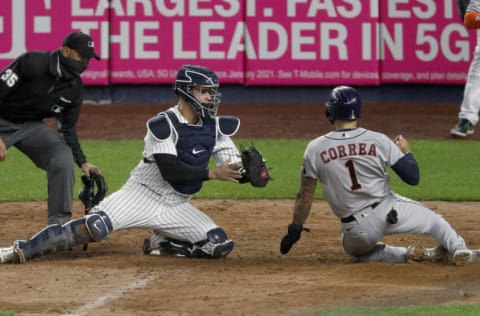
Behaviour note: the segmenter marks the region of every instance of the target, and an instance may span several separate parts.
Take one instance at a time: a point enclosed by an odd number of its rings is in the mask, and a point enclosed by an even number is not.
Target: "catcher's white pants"
[[[114,231],[132,228],[137,228],[150,229],[162,234],[163,236],[192,243],[192,244],[206,239],[208,231],[218,227],[210,217],[189,203],[189,199],[180,197],[174,202],[171,195],[167,198],[152,191],[142,185],[131,182],[127,182],[117,191],[108,196],[94,208],[94,211],[104,211],[111,220]]]

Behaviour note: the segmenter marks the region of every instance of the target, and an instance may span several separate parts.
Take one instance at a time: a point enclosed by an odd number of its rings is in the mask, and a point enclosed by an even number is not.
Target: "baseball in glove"
[[[85,213],[87,214],[89,210],[103,200],[108,190],[107,184],[104,178],[101,174],[97,173],[91,173],[90,178],[85,175],[81,177],[83,183],[83,187],[80,191],[78,196],[80,200],[81,200],[85,207]]]
[[[246,147],[242,146],[240,147],[241,157],[242,163],[245,170],[245,175],[248,180],[252,186],[257,187],[265,187],[267,184],[272,179],[269,173],[269,169],[266,164],[266,162],[261,153],[257,150],[253,144]]]

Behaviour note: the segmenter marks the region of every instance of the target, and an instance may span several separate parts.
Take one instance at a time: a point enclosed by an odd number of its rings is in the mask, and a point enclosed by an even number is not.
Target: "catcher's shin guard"
[[[93,241],[85,227],[85,219],[81,219],[68,222],[62,226],[56,224],[48,226],[39,232],[30,239],[28,240],[17,240],[14,245],[16,247],[21,249],[26,259],[31,259],[40,256],[48,255],[48,254],[69,249],[78,244]]]
[[[19,240],[15,242],[14,247],[21,249],[26,260],[56,252],[68,250],[78,245],[103,240],[112,232],[112,225],[110,219],[102,212],[92,214],[80,219],[70,221],[62,226],[58,225],[50,225],[45,228],[28,240]]]

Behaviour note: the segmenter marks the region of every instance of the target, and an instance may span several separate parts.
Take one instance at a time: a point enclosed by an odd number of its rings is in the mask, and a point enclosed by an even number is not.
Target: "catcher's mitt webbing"
[[[85,210],[88,211],[94,206],[98,204],[105,196],[108,190],[106,182],[104,178],[101,174],[95,173],[91,173],[90,178],[85,175],[82,175],[83,188],[79,191],[79,198],[85,206]]]
[[[266,162],[261,153],[257,150],[253,144],[247,147],[241,146],[240,148],[242,163],[249,181],[252,186],[259,187],[264,187],[267,185],[268,181],[272,179],[269,173],[269,169],[266,164]]]

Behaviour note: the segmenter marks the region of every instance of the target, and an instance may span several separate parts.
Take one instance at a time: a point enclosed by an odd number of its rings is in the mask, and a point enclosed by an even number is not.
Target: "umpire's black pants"
[[[0,117],[0,136],[7,148],[14,146],[31,159],[34,164],[47,172],[48,184],[48,224],[59,224],[61,225],[70,220],[72,214],[73,192],[73,188],[75,179],[74,168],[74,161],[71,149],[54,129],[48,126],[41,121],[18,123],[11,122]]]

